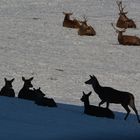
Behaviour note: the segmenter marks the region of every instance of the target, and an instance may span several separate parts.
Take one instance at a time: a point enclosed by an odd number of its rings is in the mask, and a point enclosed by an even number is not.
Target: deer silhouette
[[[98,117],[105,117],[114,119],[115,115],[114,117],[114,114],[110,109],[96,106],[90,105],[89,100],[89,96],[90,96],[92,92],[90,92],[87,94],[86,95],[83,91],[83,97],[82,95],[81,101],[84,102],[84,113],[90,115],[92,115]]]
[[[99,106],[100,106],[104,103],[106,102],[107,104],[107,108],[109,108],[109,105],[110,103],[121,104],[127,112],[127,113],[124,119],[126,120],[130,112],[130,110],[128,106],[129,105],[134,111],[137,117],[138,122],[140,123],[140,121],[138,113],[135,106],[134,98],[133,94],[130,94],[132,93],[117,90],[111,87],[104,87],[100,85],[97,79],[94,75],[92,77],[90,74],[90,79],[84,83],[87,84],[92,85],[92,86],[94,90],[98,95],[101,100],[100,104],[99,102]]]
[[[11,97],[15,97],[15,93],[13,88],[12,87],[12,82],[14,81],[14,77],[12,80],[8,80],[5,78],[4,77],[5,83],[4,88],[3,86],[0,92],[0,95],[5,96]]]
[[[65,15],[63,23],[63,27],[72,28],[79,28],[80,24],[80,22],[76,19],[70,19],[70,16],[74,13],[69,13],[63,12],[64,16]]]
[[[117,29],[113,24],[112,22],[111,24],[112,26],[118,34],[118,40],[119,44],[126,45],[131,45],[140,46],[140,38],[136,36],[124,35],[122,34],[127,30],[123,29]]]
[[[78,31],[78,35],[83,36],[84,35],[88,36],[92,36],[96,35],[96,32],[93,27],[87,24],[87,18],[86,17],[82,17],[84,18],[84,21],[80,21],[81,25],[79,27]]]
[[[33,86],[31,82],[33,79],[33,77],[29,78],[30,79],[25,79],[23,76],[22,79],[24,82],[24,84],[21,90],[19,91],[18,98],[26,99],[30,100],[34,100],[35,99],[35,95],[33,90],[29,88],[32,88]]]
[[[136,26],[135,22],[131,19],[130,19],[125,15],[129,12],[124,12],[125,5],[123,8],[122,4],[122,1],[117,1],[117,4],[120,12],[119,15],[120,15],[117,22],[116,26],[120,28],[126,28],[124,29],[129,28],[136,28]]]
[[[35,104],[43,106],[53,107],[57,107],[57,105],[54,100],[55,99],[44,97],[45,95],[41,90],[40,86],[38,89],[35,89],[34,87],[34,91],[36,95],[37,95],[35,100]]]

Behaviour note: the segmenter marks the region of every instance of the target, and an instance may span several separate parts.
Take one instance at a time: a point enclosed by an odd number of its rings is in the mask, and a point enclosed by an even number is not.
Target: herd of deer
[[[35,104],[43,106],[53,107],[57,107],[57,105],[54,100],[55,99],[45,97],[45,95],[41,90],[40,88],[37,89],[33,88],[33,86],[31,82],[33,79],[33,77],[29,78],[30,79],[25,79],[23,76],[22,79],[24,83],[24,84],[20,91],[19,90],[18,98],[34,101],[35,103]],[[5,84],[2,88],[0,92],[0,96],[15,97],[15,92],[13,88],[12,83],[14,80],[15,79],[9,80],[8,81],[5,77],[4,80],[5,80]],[[31,89],[32,88],[34,89]]]
[[[95,116],[100,117],[105,117],[114,119],[114,113],[109,109],[109,105],[110,103],[121,104],[123,108],[127,111],[127,113],[124,119],[126,120],[130,112],[129,106],[133,109],[137,117],[138,122],[140,123],[140,121],[139,117],[138,112],[135,106],[135,102],[133,94],[129,93],[130,92],[120,91],[115,89],[111,87],[107,87],[101,86],[99,82],[95,76],[93,75],[92,77],[90,74],[90,79],[85,82],[85,84],[92,85],[93,88],[95,92],[99,97],[101,99],[101,103],[100,101],[99,106],[96,106],[90,105],[89,101],[89,97],[91,94],[91,92],[87,94],[86,95],[83,91],[83,97],[82,95],[81,101],[84,102],[84,106],[85,108],[84,113]],[[106,108],[101,107],[102,103],[103,104],[106,103]]]
[[[115,117],[114,113],[109,109],[109,105],[110,103],[121,104],[127,112],[127,113],[124,119],[126,120],[130,112],[129,106],[133,109],[137,117],[138,122],[140,123],[140,121],[138,113],[135,106],[134,97],[132,93],[117,90],[110,87],[104,87],[100,85],[97,79],[94,75],[92,77],[90,74],[90,78],[89,80],[85,82],[85,84],[92,85],[93,88],[101,100],[101,101],[98,106],[96,106],[90,105],[89,100],[89,96],[90,96],[92,92],[87,93],[86,95],[83,91],[83,95],[80,101],[84,102],[84,113],[86,114],[95,116],[100,117],[105,117],[114,119]],[[120,16],[115,27],[112,22],[111,24],[118,34],[118,40],[120,44],[127,45],[140,45],[140,38],[133,36],[123,35],[123,31],[124,33],[127,28],[136,28],[136,25],[133,20],[129,19],[126,15],[128,13],[123,11],[125,7],[122,7],[122,3],[120,0],[117,4],[119,8],[120,13]],[[18,98],[30,100],[34,101],[37,105],[52,107],[57,107],[57,105],[54,99],[45,97],[45,95],[41,90],[40,88],[37,89],[33,88],[33,86],[31,82],[33,79],[33,77],[26,79],[22,77],[24,84],[20,91],[19,90]],[[72,28],[77,28],[78,30],[78,35],[86,35],[91,36],[96,35],[95,29],[87,24],[87,20],[85,16],[83,21],[79,21],[75,19],[71,20],[69,16],[73,14],[71,13],[67,13],[63,12],[65,16],[63,23],[64,28],[65,27]],[[15,93],[13,87],[12,88],[12,83],[15,79],[9,80],[8,81],[5,77],[5,84],[2,88],[0,92],[0,96],[2,96],[15,97]],[[106,102],[107,105],[106,108],[100,106]]]
[[[119,44],[126,45],[138,45],[139,47],[140,43],[140,38],[136,36],[128,35],[123,35],[123,34],[126,30],[128,28],[136,28],[136,26],[135,22],[131,19],[130,19],[125,15],[129,12],[124,12],[124,10],[125,6],[122,6],[122,1],[118,1],[115,3],[117,3],[119,10],[119,17],[115,27],[113,23],[111,23],[111,24],[115,30],[118,34],[118,40]],[[92,36],[96,35],[96,32],[93,27],[87,24],[87,19],[88,18],[84,17],[84,21],[80,21],[76,19],[70,19],[70,16],[74,13],[67,13],[63,12],[64,16],[65,15],[63,23],[63,27],[71,28],[75,28],[78,29],[78,35],[83,36],[83,35]]]
[[[112,103],[121,104],[127,112],[127,113],[124,119],[126,120],[130,112],[129,106],[133,109],[136,114],[138,122],[140,123],[140,121],[138,113],[135,106],[134,97],[132,93],[117,90],[110,87],[104,87],[100,85],[97,79],[94,75],[92,77],[90,74],[90,79],[84,83],[92,86],[94,90],[98,95],[101,100],[101,101],[99,104],[99,106],[90,105],[89,100],[89,96],[90,96],[92,92],[90,92],[87,94],[86,95],[83,91],[83,97],[82,95],[81,101],[84,102],[84,113],[90,115],[98,117],[105,117],[109,118],[114,119],[115,117],[114,113],[109,109],[109,104]],[[37,89],[33,88],[33,86],[31,82],[33,79],[33,77],[26,79],[23,76],[22,79],[24,83],[23,87],[21,89],[18,94],[18,98],[23,99],[34,101],[35,104],[42,106],[53,107],[57,107],[57,105],[53,98],[49,98],[45,97],[45,95],[41,90],[40,88]],[[0,96],[15,97],[15,92],[12,85],[14,79],[8,80],[5,78],[4,77],[5,83],[0,92]],[[106,102],[107,105],[106,108],[100,106]]]

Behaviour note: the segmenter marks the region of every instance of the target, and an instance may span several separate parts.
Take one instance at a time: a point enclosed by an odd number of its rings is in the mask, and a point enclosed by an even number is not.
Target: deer
[[[34,92],[32,89],[29,89],[33,87],[33,86],[31,82],[33,79],[33,77],[29,78],[30,79],[25,79],[25,77],[22,77],[22,79],[24,83],[24,84],[21,90],[19,91],[18,98],[26,99],[30,100],[34,100],[35,99],[34,95],[35,97]]]
[[[113,119],[115,118],[115,115],[114,114],[110,109],[96,106],[92,105],[91,106],[89,100],[89,96],[90,96],[92,92],[90,92],[87,94],[86,95],[84,91],[82,97],[80,100],[83,102],[84,102],[84,112],[85,114],[94,116],[99,117],[105,117]]]
[[[123,8],[122,3],[122,1],[118,1],[116,2],[117,4],[120,12],[119,15],[120,15],[117,21],[116,26],[120,28],[126,28],[124,29],[129,28],[136,28],[136,26],[135,22],[131,19],[130,19],[125,15],[129,12],[124,12],[125,5]]]
[[[73,13],[69,13],[63,12],[64,16],[65,15],[63,23],[63,27],[72,28],[79,28],[80,24],[80,23],[81,22],[76,19],[70,19],[70,16],[74,14]]]
[[[93,27],[87,24],[87,18],[86,17],[82,17],[84,18],[84,21],[80,21],[81,25],[79,27],[78,31],[78,35],[83,36],[84,35],[88,36],[92,36],[96,35],[96,32]]]
[[[4,77],[5,84],[2,88],[0,92],[1,97],[2,96],[15,97],[15,94],[12,84],[15,79],[14,78],[10,80],[8,80],[5,78]]]
[[[118,40],[119,44],[125,45],[129,45],[140,46],[140,38],[136,36],[127,35],[123,35],[123,33],[127,30],[123,28],[124,29],[119,29],[114,26],[112,22],[111,24],[114,29],[118,34]]]
[[[38,89],[35,89],[34,87],[34,91],[36,95],[37,95],[35,100],[35,104],[42,106],[55,107],[57,107],[57,105],[55,101],[53,100],[55,99],[44,97],[45,95],[41,90],[40,86]]]
[[[97,79],[94,75],[92,77],[90,74],[90,79],[85,82],[85,84],[92,85],[93,88],[95,92],[99,97],[101,100],[100,104],[99,102],[99,108],[102,104],[106,103],[106,108],[109,108],[109,105],[110,103],[121,104],[124,109],[125,109],[127,113],[124,118],[125,121],[130,113],[130,110],[128,106],[130,106],[134,111],[136,115],[138,121],[140,124],[140,120],[139,117],[138,112],[135,106],[135,100],[133,94],[129,93],[130,92],[120,91],[115,89],[111,87],[107,87],[101,86]]]

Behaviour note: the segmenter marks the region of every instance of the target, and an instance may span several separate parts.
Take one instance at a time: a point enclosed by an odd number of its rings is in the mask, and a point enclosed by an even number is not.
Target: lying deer
[[[80,21],[81,24],[78,30],[78,35],[82,35],[81,36],[83,35],[92,36],[96,35],[96,33],[92,26],[87,25],[87,19],[88,18],[84,17],[84,21]]]
[[[33,87],[33,86],[31,82],[33,79],[33,77],[29,78],[30,79],[25,79],[23,76],[22,79],[24,82],[23,88],[19,91],[18,98],[26,99],[33,100],[34,100],[34,91],[31,89],[29,89]]]
[[[129,28],[136,28],[136,26],[135,22],[131,19],[130,19],[125,15],[129,12],[124,12],[125,5],[123,8],[122,3],[122,1],[117,1],[117,4],[119,8],[120,13],[118,14],[120,15],[117,22],[116,26],[120,28],[126,28],[124,29]]]
[[[83,97],[82,95],[81,101],[84,102],[84,113],[90,115],[92,115],[98,117],[105,117],[114,119],[114,117],[115,117],[113,112],[109,109],[107,108],[99,107],[91,105],[90,106],[89,100],[89,96],[90,96],[92,92],[90,92],[87,94],[86,95],[83,91]]]
[[[120,13],[118,14],[120,15],[117,22],[116,26],[120,28],[126,28],[124,29],[129,28],[136,28],[136,26],[135,22],[131,19],[130,19],[125,15],[129,12],[124,12],[125,5],[123,8],[122,5],[122,1],[117,1],[117,4],[119,8]]]
[[[100,106],[104,103],[106,102],[107,104],[107,108],[109,108],[109,105],[110,103],[121,104],[127,112],[127,113],[124,119],[126,120],[130,112],[130,110],[128,106],[129,106],[133,109],[136,114],[138,122],[140,123],[140,121],[138,113],[135,106],[134,96],[131,93],[117,90],[110,87],[104,87],[100,85],[97,79],[94,75],[92,77],[90,74],[90,79],[84,83],[87,84],[92,85],[92,86],[94,90],[98,95],[101,100],[100,104],[99,102],[99,106]]]
[[[12,82],[14,81],[14,77],[12,80],[8,80],[5,78],[4,77],[5,83],[5,84],[3,88],[1,89],[0,94],[0,95],[5,96],[11,97],[15,97],[15,93],[13,88],[12,87]]]
[[[139,46],[140,44],[140,38],[136,36],[124,35],[122,34],[127,30],[123,29],[118,29],[112,24],[114,23],[111,24],[112,26],[118,34],[118,40],[119,44],[126,45],[135,45]]]
[[[63,27],[74,28],[79,28],[80,24],[80,22],[76,19],[72,19],[74,20],[70,19],[70,16],[74,13],[67,13],[63,12],[64,16],[65,15],[63,23]]]
[[[43,106],[53,107],[57,107],[57,105],[54,100],[55,99],[44,97],[45,95],[41,90],[39,87],[38,89],[34,89],[35,94],[37,95],[35,100],[35,104]]]

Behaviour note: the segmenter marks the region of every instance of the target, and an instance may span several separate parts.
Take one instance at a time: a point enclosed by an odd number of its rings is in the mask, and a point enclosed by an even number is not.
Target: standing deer
[[[80,22],[76,19],[72,19],[74,20],[70,19],[70,16],[74,13],[67,13],[63,12],[64,16],[65,15],[63,23],[63,27],[74,28],[79,28],[80,24]]]
[[[99,104],[100,107],[103,103],[105,103],[106,101],[107,105],[106,107],[109,108],[109,105],[110,103],[121,104],[127,112],[127,113],[124,119],[126,120],[130,112],[130,110],[128,106],[130,106],[134,111],[137,117],[138,122],[140,123],[140,121],[138,113],[135,106],[134,98],[133,94],[130,94],[132,93],[117,90],[110,87],[104,87],[100,85],[97,79],[94,75],[92,77],[90,74],[90,79],[84,83],[87,84],[92,85],[92,86],[94,90],[98,95],[101,100],[101,102]]]
[[[90,96],[92,92],[90,92],[87,94],[86,95],[83,91],[83,97],[82,95],[81,101],[84,102],[84,113],[90,115],[98,117],[105,117],[114,119],[114,117],[115,117],[113,112],[109,109],[107,108],[99,107],[91,105],[90,106],[89,100],[89,96]]]
[[[82,17],[84,18],[84,21],[80,21],[81,24],[78,30],[78,35],[83,36],[84,35],[88,36],[92,36],[96,35],[96,33],[92,26],[87,25],[87,18],[86,17]]]
[[[124,12],[125,5],[123,8],[122,3],[122,1],[117,1],[117,4],[119,8],[120,13],[118,14],[120,15],[117,22],[116,26],[120,28],[126,28],[124,29],[129,28],[136,28],[136,26],[135,22],[131,19],[130,19],[125,15],[129,12]]]
[[[14,81],[14,77],[12,80],[8,80],[5,78],[4,77],[5,82],[5,86],[1,89],[0,94],[0,95],[5,96],[11,97],[15,97],[15,93],[13,88],[12,87],[12,82]]]
[[[113,24],[112,22],[111,24],[112,26],[118,34],[118,40],[119,44],[126,45],[131,45],[140,46],[140,38],[136,36],[124,35],[122,34],[127,30],[123,29],[117,29]]]

